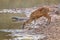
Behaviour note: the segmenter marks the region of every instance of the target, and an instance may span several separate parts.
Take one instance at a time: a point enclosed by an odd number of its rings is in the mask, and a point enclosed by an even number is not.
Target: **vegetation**
[[[40,5],[45,4],[49,5],[50,4],[59,4],[60,2],[60,0],[0,0],[0,9],[7,8],[17,8],[26,7],[30,7]]]
[[[7,13],[0,13],[0,29],[3,28],[7,29],[11,29],[20,28],[20,26],[23,24],[20,22],[13,22],[11,18],[14,16],[22,17],[26,15],[22,14],[17,14],[11,13],[13,14]]]

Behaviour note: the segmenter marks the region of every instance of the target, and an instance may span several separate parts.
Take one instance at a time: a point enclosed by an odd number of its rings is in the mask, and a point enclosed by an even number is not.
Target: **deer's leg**
[[[36,21],[34,18],[33,25],[35,25]]]
[[[32,25],[33,28],[35,28],[36,22],[35,18]]]
[[[23,27],[22,27],[24,30],[25,25],[30,23],[34,20],[32,19],[33,18],[29,19],[25,22],[23,23]]]
[[[47,13],[45,16],[48,20],[48,24],[50,24],[51,20],[51,18]]]

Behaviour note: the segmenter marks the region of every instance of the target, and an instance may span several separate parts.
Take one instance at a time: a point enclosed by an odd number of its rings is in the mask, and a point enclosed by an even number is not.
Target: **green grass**
[[[52,4],[59,4],[60,2],[60,0],[0,0],[0,9],[9,8],[16,8],[27,7],[31,7],[43,4],[49,4],[47,5]]]
[[[12,18],[14,16],[22,17],[26,15],[22,14],[15,14],[11,13],[13,14],[5,13],[7,14],[1,13],[0,16],[0,29],[3,29],[1,28],[6,29],[14,29],[21,28],[19,27],[23,24],[21,22],[17,22],[17,23],[12,21],[11,17]]]

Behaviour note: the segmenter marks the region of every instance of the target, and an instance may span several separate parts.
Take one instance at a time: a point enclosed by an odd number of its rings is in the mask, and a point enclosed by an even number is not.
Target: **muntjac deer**
[[[48,13],[50,12],[49,8],[45,7],[41,7],[43,8],[40,8],[31,13],[30,17],[27,21],[23,23],[23,28],[22,26],[23,30],[25,26],[26,25],[30,23],[34,20],[35,21],[39,18],[43,16],[47,18],[48,20],[49,25],[51,21],[51,18]]]

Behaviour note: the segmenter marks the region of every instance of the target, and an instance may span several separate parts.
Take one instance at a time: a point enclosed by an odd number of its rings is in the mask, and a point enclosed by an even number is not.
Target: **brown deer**
[[[49,8],[45,7],[41,7],[43,8],[40,8],[36,10],[33,12],[32,13],[30,16],[30,17],[27,21],[23,23],[23,27],[22,27],[23,29],[25,25],[31,23],[34,19],[35,23],[37,19],[43,16],[47,18],[48,20],[49,25],[51,21],[51,18],[48,13],[50,12]]]

